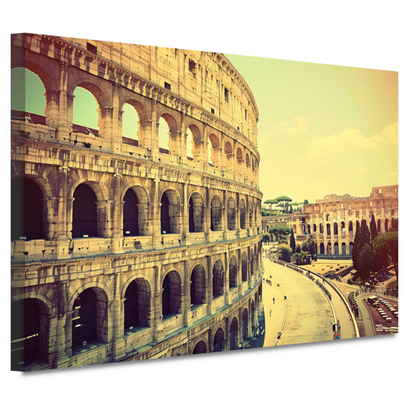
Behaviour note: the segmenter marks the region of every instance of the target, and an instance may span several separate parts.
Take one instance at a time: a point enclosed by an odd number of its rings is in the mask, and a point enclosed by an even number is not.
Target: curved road
[[[355,337],[355,330],[347,308],[337,293],[326,282],[325,287],[330,291],[332,298],[333,310],[328,300],[320,288],[312,281],[305,276],[295,271],[272,262],[265,256],[262,261],[264,266],[263,295],[263,300],[266,332],[265,330],[264,347],[297,344],[333,340],[333,332],[332,325],[334,321],[333,308],[337,319],[341,321],[341,339]],[[284,323],[283,334],[276,345],[276,335],[282,328]],[[287,296],[287,300],[283,300],[283,296]],[[268,281],[272,282],[271,286]]]

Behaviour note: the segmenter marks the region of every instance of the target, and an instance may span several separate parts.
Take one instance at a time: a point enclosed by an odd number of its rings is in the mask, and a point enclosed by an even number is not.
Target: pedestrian
[[[275,298],[273,298],[273,304],[275,304]]]

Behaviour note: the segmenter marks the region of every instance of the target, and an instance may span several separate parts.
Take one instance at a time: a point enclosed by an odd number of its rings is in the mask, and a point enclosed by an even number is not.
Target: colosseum
[[[285,225],[292,228],[297,244],[303,244],[310,236],[317,245],[318,255],[331,256],[346,256],[351,257],[355,234],[357,228],[364,218],[369,226],[374,214],[377,230],[379,235],[386,233],[394,226],[393,221],[398,219],[398,185],[373,187],[369,197],[352,197],[348,194],[342,195],[330,194],[312,204],[303,205],[303,212],[285,216],[286,223]],[[268,229],[267,225],[275,225],[270,223],[274,217],[270,217],[264,229]]]
[[[31,34],[20,34],[11,36],[12,68],[24,68],[37,76],[44,86],[44,115],[12,110],[11,124],[12,214],[11,244],[12,369],[22,371],[39,370],[233,350],[257,329],[262,307],[261,193],[258,184],[259,153],[257,149],[257,125],[259,114],[253,94],[243,78],[223,54]],[[87,90],[97,101],[98,127],[74,124],[75,88]],[[123,136],[123,114],[130,105],[136,114],[137,136]],[[164,122],[168,125],[167,145],[162,145],[161,126]]]

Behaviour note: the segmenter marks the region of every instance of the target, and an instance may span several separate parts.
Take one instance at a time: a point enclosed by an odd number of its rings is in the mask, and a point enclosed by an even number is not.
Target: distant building
[[[373,213],[379,235],[391,229],[393,219],[398,219],[398,184],[397,185],[373,187],[369,197],[353,198],[346,194],[342,196],[328,195],[322,200],[318,200],[314,204],[303,205],[303,213],[298,213],[287,216],[286,221],[287,226],[293,229],[297,244],[301,244],[310,237],[317,243],[318,254],[325,255],[346,255],[351,256],[356,229],[364,218],[367,222],[368,227]]]

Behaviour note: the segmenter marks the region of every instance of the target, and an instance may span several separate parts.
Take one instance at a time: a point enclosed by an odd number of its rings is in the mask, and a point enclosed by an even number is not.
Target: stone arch
[[[104,185],[89,180],[81,179],[72,186],[70,191],[70,195],[73,199],[72,206],[72,238],[78,238],[86,235],[89,237],[105,237],[107,213],[106,210],[106,204],[108,200],[108,192]]]
[[[198,191],[194,191],[189,198],[188,208],[189,232],[204,232],[204,219],[205,213],[204,200],[202,196]]]
[[[122,110],[120,113],[120,118],[119,122],[120,126],[120,134],[124,137],[123,131],[125,126],[126,120],[124,117],[125,109],[124,111],[125,105],[130,105],[135,111],[137,119],[136,133],[136,137],[127,137],[130,139],[137,140],[139,148],[144,145],[144,134],[149,117],[149,112],[145,104],[135,98],[127,97],[120,100],[120,107]]]
[[[229,287],[230,289],[234,288],[238,286],[238,269],[237,260],[235,256],[236,255],[232,255],[230,259],[229,266]]]
[[[333,225],[334,231],[334,235],[338,235],[338,224],[335,222]]]
[[[191,308],[203,304],[207,303],[207,296],[206,277],[205,268],[201,264],[197,264],[192,270],[191,275],[190,290],[191,304]]]
[[[350,242],[349,245],[349,254],[352,255],[353,247],[353,242]]]
[[[208,159],[209,163],[213,165],[214,167],[219,168],[221,165],[221,145],[220,140],[216,134],[212,133],[210,133],[208,139]]]
[[[248,311],[245,307],[242,313],[242,340],[245,341],[248,336]]]
[[[225,163],[225,169],[227,173],[233,173],[234,166],[233,165],[233,145],[232,145],[230,140],[226,140],[225,145],[224,143]]]
[[[175,234],[180,233],[181,219],[181,202],[179,193],[175,190],[171,189],[167,189],[161,193],[160,202],[160,210],[161,232],[163,234]]]
[[[234,198],[230,197],[228,200],[227,205],[227,229],[230,230],[236,230],[236,203]]]
[[[33,293],[27,293],[12,299],[11,308],[11,318],[12,322],[11,329],[11,368],[15,371],[22,371],[28,366],[34,363],[38,360],[48,362],[49,339],[51,308],[51,304],[45,303],[43,297]]]
[[[141,186],[130,183],[121,190],[121,198],[122,208],[120,211],[122,218],[121,222],[124,236],[143,236],[149,234],[149,225],[148,194],[146,190]],[[125,233],[130,230],[126,226],[135,227],[136,233]]]
[[[242,276],[242,280],[243,282],[248,280],[248,257],[246,252],[245,251],[242,253],[241,260]]]
[[[328,222],[326,226],[327,230],[327,235],[331,235],[331,227],[329,223]]]
[[[237,147],[236,155],[237,163],[237,171],[240,176],[243,176],[244,172],[244,167],[243,163],[244,161],[243,156],[243,152],[241,148],[242,147]]]
[[[108,339],[108,310],[108,300],[110,299],[108,289],[104,290],[103,285],[96,282],[91,282],[80,287],[72,298],[70,304],[69,310],[73,310],[72,321],[72,348],[81,347],[86,344],[96,341],[106,343]]]
[[[25,175],[12,178],[11,183],[11,240],[17,240],[24,236],[26,240],[41,239],[49,240],[49,232],[48,213],[49,209],[46,196],[46,189],[50,189],[48,183],[42,178],[32,175]]]
[[[207,351],[207,346],[205,341],[203,340],[201,340],[197,342],[194,347],[193,350],[192,354],[197,354],[206,353]]]
[[[342,247],[341,245],[342,249],[342,254],[345,255],[346,253],[346,243],[344,242],[342,242]]]
[[[224,351],[226,346],[225,342],[225,338],[224,331],[221,327],[216,330],[213,340],[213,348],[212,352],[217,352]]]
[[[353,222],[351,221],[349,221],[349,227],[348,225],[349,229],[348,227],[349,232],[352,232],[353,230]]]
[[[237,317],[233,317],[233,319],[231,321],[229,332],[230,333],[229,337],[230,343],[230,350],[235,350],[237,349],[238,341],[238,319]]]
[[[316,232],[317,230],[317,225],[315,224],[313,224],[313,232]]]
[[[323,242],[321,242],[320,245],[320,254],[325,254],[325,247]]]
[[[149,327],[150,319],[151,288],[149,282],[143,278],[136,278],[130,281],[123,289],[122,299],[124,299],[124,330],[127,331],[135,327]]]
[[[241,199],[240,202],[239,211],[240,209],[240,229],[245,229],[247,228],[246,213],[246,204],[244,199]]]
[[[222,261],[219,259],[217,260],[216,260],[213,266],[213,270],[212,287],[213,298],[217,296],[223,295],[225,291],[225,273]]]
[[[180,155],[180,150],[181,145],[179,142],[179,124],[176,118],[176,113],[174,116],[171,111],[166,109],[162,109],[158,118],[157,126],[161,125],[160,124],[160,118],[164,119],[167,124],[168,128],[168,149],[165,149],[171,154]],[[163,141],[160,135],[159,128],[158,126],[159,150],[160,152],[162,148],[161,145]]]
[[[219,196],[220,195],[214,195],[211,200],[211,231],[222,231],[222,209],[221,200]]]
[[[328,242],[327,245],[327,254],[330,254],[328,255],[332,254],[332,247],[331,242]]]
[[[162,281],[161,288],[162,286],[162,314],[163,320],[167,319],[175,314],[180,314],[182,311],[182,298],[181,277],[177,271],[172,270],[166,273]]]
[[[203,153],[204,153],[200,128],[192,123],[187,126],[186,143],[187,147],[191,144],[191,151],[193,160],[197,162],[203,162]],[[188,128],[191,134],[191,137],[189,137]],[[187,142],[191,139],[191,143]]]
[[[334,254],[337,255],[339,254],[339,247],[338,242],[335,242],[334,245]]]

